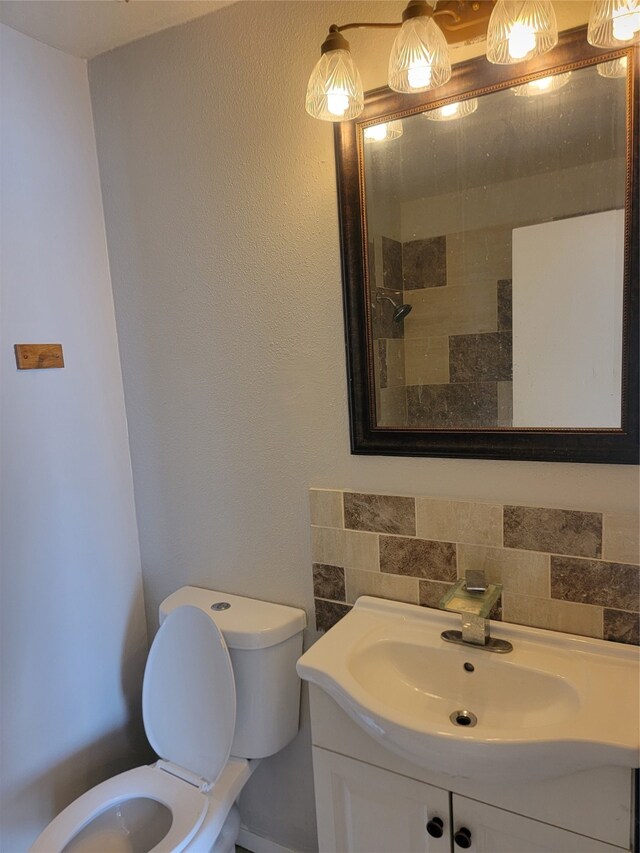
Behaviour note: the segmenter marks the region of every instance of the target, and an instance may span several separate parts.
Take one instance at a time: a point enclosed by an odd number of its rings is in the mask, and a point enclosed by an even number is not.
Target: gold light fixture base
[[[457,44],[461,42],[474,41],[485,38],[489,22],[496,0],[440,0],[433,14],[446,39],[449,44]]]

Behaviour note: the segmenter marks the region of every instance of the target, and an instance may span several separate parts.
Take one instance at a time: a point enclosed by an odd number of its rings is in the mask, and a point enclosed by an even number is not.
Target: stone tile
[[[603,557],[608,560],[629,563],[640,563],[640,521],[638,515],[634,513],[604,513],[603,518]]]
[[[401,576],[377,572],[372,572],[356,569],[346,569],[346,602],[353,604],[361,595],[368,595],[398,601],[417,604],[419,599],[418,590],[418,578]]]
[[[489,619],[495,621],[503,621],[503,616],[502,597],[496,603],[491,610],[489,615]]]
[[[443,597],[453,584],[429,580],[419,580],[419,603],[420,605],[438,609],[441,601]]]
[[[593,557],[600,557],[602,552],[602,517],[600,513],[534,507],[504,506],[504,545],[508,547],[576,556]]]
[[[416,518],[415,499],[410,497],[344,492],[345,527],[352,529],[359,530],[415,536],[416,532]]]
[[[313,563],[313,578],[314,596],[320,598],[341,601],[345,601],[345,571],[342,567]]]
[[[405,386],[396,386],[398,387],[384,388],[380,389],[379,396],[377,402],[378,422],[378,426],[389,427],[407,426],[407,392]]]
[[[602,608],[588,605],[519,595],[506,591],[502,596],[503,612],[503,621],[585,636],[601,638],[603,621]]]
[[[383,388],[405,385],[405,364],[404,341],[400,339],[379,339],[377,342],[379,365],[379,379],[380,387]]]
[[[498,331],[512,330],[512,279],[503,279],[497,281],[498,317]]]
[[[603,635],[604,639],[612,641],[636,645],[640,645],[640,614],[604,608],[604,620]]]
[[[351,606],[336,602],[323,600],[314,598],[316,622],[316,630],[320,632],[326,632],[351,610]]]
[[[470,543],[500,546],[502,542],[502,504],[496,504],[442,500],[420,497],[416,499],[417,535],[423,539],[462,543]]]
[[[387,237],[383,235],[382,241],[383,277],[383,285],[385,289],[403,290],[403,246],[400,242]]]
[[[449,384],[449,348],[447,335],[423,339],[412,339],[404,341],[405,367],[405,381],[407,385]]]
[[[402,290],[380,288],[372,292],[371,300],[372,334],[374,339],[402,339],[404,334],[404,321],[397,322],[393,320],[394,310],[393,305],[385,299],[378,301],[377,296],[387,296],[395,303],[400,305],[403,301]]]
[[[497,423],[497,383],[463,383],[444,385],[430,385],[408,386],[406,390],[407,412],[407,425],[415,427],[439,429],[496,427]]]
[[[376,285],[376,270],[375,247],[374,242],[370,241],[368,244],[368,256],[369,274],[370,290],[373,291]]]
[[[551,596],[556,599],[567,600],[606,607],[637,611],[640,607],[640,568],[636,565],[598,561],[567,557],[551,556]]]
[[[458,544],[458,575],[463,578],[466,571],[474,569],[484,570],[488,582],[502,584],[505,592],[509,591],[522,595],[550,598],[550,555],[533,552],[465,544]]]
[[[382,349],[380,345],[383,342],[379,339],[373,340],[373,365],[374,381],[376,393],[380,387],[382,377],[381,360],[381,351]]]
[[[379,566],[378,541],[378,536],[372,533],[312,526],[311,531],[312,561],[316,563],[344,567],[360,568],[370,570],[378,570]]]
[[[456,581],[456,546],[452,543],[383,535],[380,539],[380,568],[382,572],[443,581]]]
[[[436,237],[416,240],[403,243],[402,250],[403,277],[405,290],[410,290],[445,286],[447,282],[446,257],[446,236]]]
[[[388,339],[386,343],[387,347],[386,357],[387,367],[387,386],[392,387],[398,385],[405,385],[405,361],[404,340]]]
[[[489,614],[489,619],[495,621],[503,621],[503,613],[502,598],[501,596],[494,605],[491,610]]]
[[[509,427],[513,426],[513,382],[501,381],[497,383],[497,426],[502,427]]]
[[[404,332],[405,340],[411,338],[425,338],[443,335],[454,335],[475,334],[497,331],[497,283],[493,281],[473,286],[449,286],[442,288],[429,288],[412,292],[410,299],[413,309],[404,322]]]
[[[497,332],[473,335],[453,335],[449,337],[449,370],[451,383],[468,382],[511,381],[513,371],[512,342],[511,332]]]
[[[380,340],[373,340],[373,370],[374,388],[376,407],[376,413],[379,417],[379,402],[380,398],[381,382],[384,377],[382,375],[382,368]]]
[[[333,527],[340,528],[344,527],[343,520],[342,492],[333,490],[317,489],[310,489],[310,506],[311,524],[324,527]]]
[[[484,229],[477,229],[447,235],[447,286],[471,285],[510,277],[512,260],[511,229],[493,227]]]

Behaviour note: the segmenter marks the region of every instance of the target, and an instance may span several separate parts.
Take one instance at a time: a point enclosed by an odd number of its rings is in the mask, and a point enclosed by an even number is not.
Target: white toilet
[[[49,824],[31,847],[32,853],[215,853],[232,853],[239,830],[239,815],[234,803],[261,758],[277,753],[294,738],[298,729],[300,685],[295,666],[302,649],[302,632],[307,621],[303,610],[192,587],[182,587],[160,604],[160,627],[149,652],[143,683],[143,717],[148,740],[160,758],[154,765],[135,768],[103,782],[76,799]]]

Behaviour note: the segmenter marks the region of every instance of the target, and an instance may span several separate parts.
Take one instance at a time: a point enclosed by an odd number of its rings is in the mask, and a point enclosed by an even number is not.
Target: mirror
[[[509,81],[509,69],[491,67],[489,73],[501,79],[484,81],[488,71],[485,59],[465,64],[439,101],[414,96],[408,109],[397,111],[398,97],[384,89],[374,94],[361,120],[353,123],[351,152],[347,133],[337,133],[348,352],[352,378],[352,446],[354,451],[622,462],[637,462],[637,394],[630,381],[637,372],[637,230],[631,226],[637,211],[637,132],[632,120],[637,91],[633,84],[634,50],[603,54],[587,46],[583,30],[565,35],[558,50],[565,61]],[[354,175],[358,176],[360,244],[355,240],[344,202],[350,200]],[[347,153],[358,162],[345,163]]]

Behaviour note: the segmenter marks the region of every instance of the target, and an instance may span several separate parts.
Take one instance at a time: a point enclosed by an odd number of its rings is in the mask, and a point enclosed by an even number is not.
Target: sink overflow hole
[[[469,662],[465,662],[463,666],[464,670],[468,672],[472,672],[476,669],[475,668],[473,664]]]
[[[450,718],[451,722],[458,726],[474,727],[477,723],[477,717],[472,712],[462,709],[464,710],[458,710],[451,713]]]

